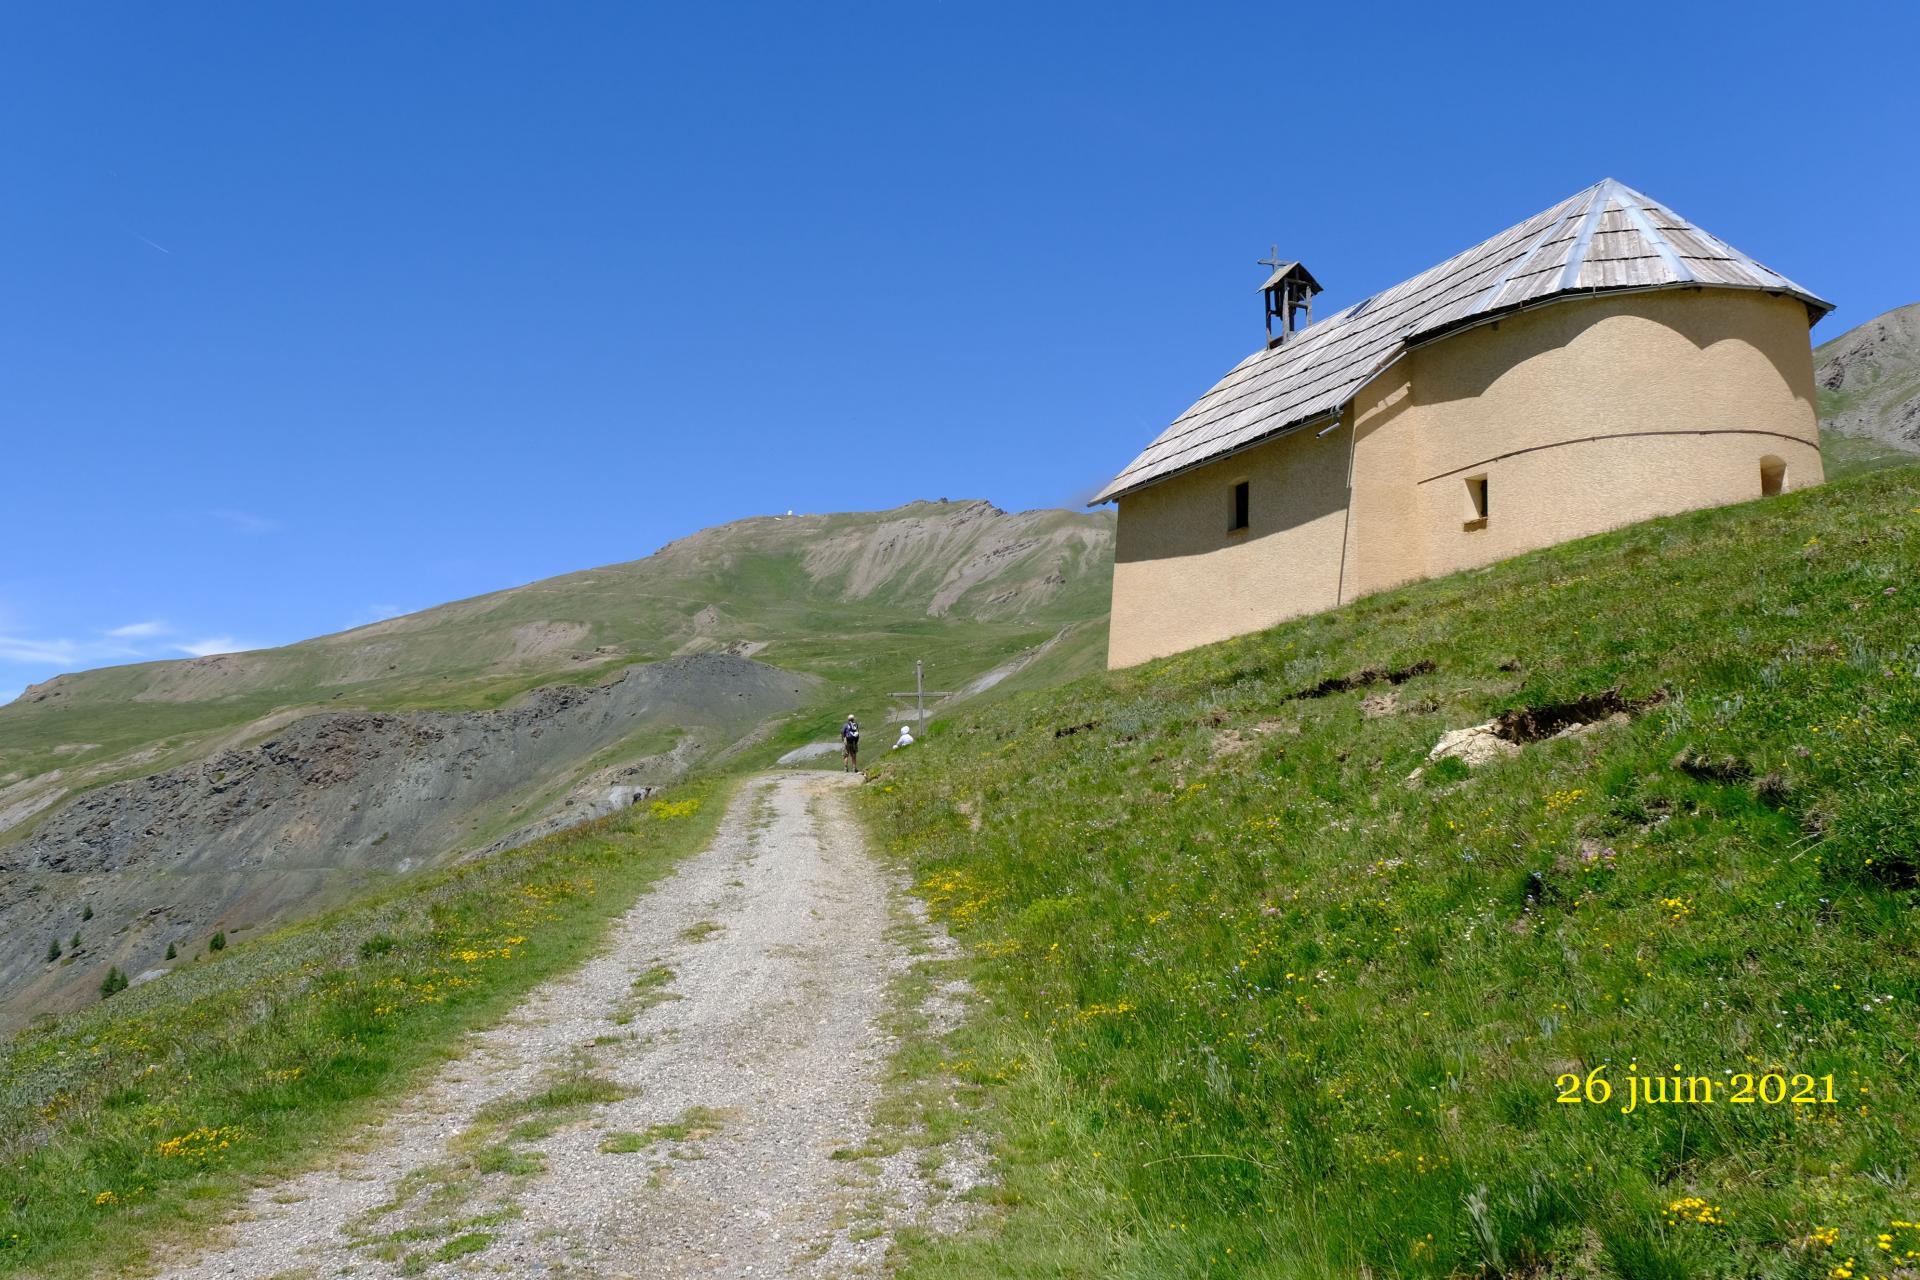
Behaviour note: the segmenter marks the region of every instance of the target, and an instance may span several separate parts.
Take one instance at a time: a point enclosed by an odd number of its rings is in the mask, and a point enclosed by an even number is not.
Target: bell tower
[[[1271,248],[1269,258],[1260,260],[1258,264],[1272,269],[1261,289],[1265,303],[1267,340],[1268,349],[1279,345],[1290,335],[1311,324],[1311,299],[1323,289],[1301,263],[1291,260],[1279,260],[1276,245]],[[1299,322],[1301,313],[1305,314],[1305,323]]]

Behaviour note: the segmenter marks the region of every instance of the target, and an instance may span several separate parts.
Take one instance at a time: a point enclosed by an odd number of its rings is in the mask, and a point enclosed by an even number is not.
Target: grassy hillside
[[[1882,443],[1876,439],[1845,435],[1823,428],[1820,434],[1820,446],[1824,472],[1828,480],[1842,479],[1865,472],[1893,467],[1913,465],[1917,461],[1914,453]]]
[[[89,1010],[0,1043],[0,1275],[79,1277],[141,1270],[151,1247],[222,1220],[258,1175],[293,1168],[339,1139],[349,1124],[454,1050],[464,1032],[492,1021],[541,981],[583,961],[612,918],[709,837],[725,805],[725,785],[693,784],[620,817],[411,883],[380,899],[264,937],[190,955],[166,978],[121,992]],[[422,1237],[408,1266],[423,1267],[439,1240]]]
[[[1915,1059],[1920,989],[1920,645],[1915,645],[1920,470],[1907,467],[1758,503],[1661,520],[1398,591],[1247,638],[954,717],[911,754],[889,758],[862,798],[875,827],[968,948],[978,1004],[943,1056],[1004,1160],[999,1207],[966,1239],[909,1248],[908,1276],[1913,1276],[1920,1252],[1920,1078]],[[1556,728],[1565,705],[1613,689],[1632,715],[1575,735],[1531,740],[1489,764],[1425,763],[1442,733],[1502,716],[1517,739]],[[1649,1076],[1692,1103],[1628,1101]]]

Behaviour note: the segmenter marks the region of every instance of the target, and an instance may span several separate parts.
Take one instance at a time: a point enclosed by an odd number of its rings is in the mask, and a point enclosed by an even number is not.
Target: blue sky
[[[1020,4],[454,4],[43,4],[12,7],[0,60],[0,700],[58,670],[283,642],[574,569],[641,556],[693,529],[754,513],[878,508],[921,497],[985,496],[1008,508],[1068,504],[1100,483],[1260,339],[1257,260],[1272,242],[1311,265],[1334,308],[1388,285],[1609,174],[1643,190],[1840,305],[1818,338],[1920,297],[1920,262],[1910,250],[1920,174],[1910,60],[1920,23],[1910,4],[1586,6]]]

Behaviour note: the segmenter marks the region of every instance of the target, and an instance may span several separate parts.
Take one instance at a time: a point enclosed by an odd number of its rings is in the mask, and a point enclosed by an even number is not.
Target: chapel
[[[1263,288],[1268,338],[1154,440],[1093,499],[1119,506],[1108,666],[1119,668],[1327,609],[1389,586],[1456,571],[1658,515],[1757,498],[1822,482],[1809,329],[1832,305],[1637,191],[1608,178],[1406,281],[1314,321],[1311,304],[1323,287],[1301,263],[1272,256]]]

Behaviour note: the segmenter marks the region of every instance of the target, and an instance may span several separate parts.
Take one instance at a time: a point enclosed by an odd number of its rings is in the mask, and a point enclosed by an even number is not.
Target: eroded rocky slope
[[[0,1026],[27,1010],[57,1008],[87,997],[111,964],[134,976],[161,968],[170,942],[185,961],[219,929],[237,934],[301,914],[483,843],[496,847],[594,813],[601,807],[571,784],[587,765],[594,787],[644,787],[669,781],[691,762],[805,701],[813,679],[735,656],[706,653],[635,667],[602,685],[540,688],[504,710],[467,712],[328,712],[300,718],[262,741],[163,771],[94,788],[51,808],[26,838],[0,852]],[[48,961],[48,942],[58,938],[65,955]]]
[[[1842,435],[1867,439],[1910,452],[1920,452],[1920,302],[1885,313],[1819,347],[1814,353],[1823,427]]]

